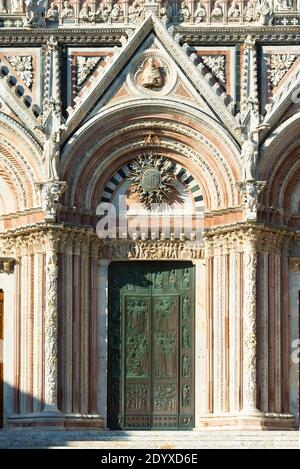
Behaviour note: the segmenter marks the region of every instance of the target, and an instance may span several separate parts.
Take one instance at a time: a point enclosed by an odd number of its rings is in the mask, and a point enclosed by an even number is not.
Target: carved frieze
[[[28,28],[41,27],[52,27],[56,25],[76,26],[81,25],[87,26],[112,24],[116,23],[138,25],[151,13],[156,15],[163,24],[167,25],[171,23],[196,26],[205,23],[213,23],[214,25],[252,23],[262,26],[273,24],[275,18],[281,24],[286,24],[294,18],[294,22],[300,7],[290,0],[275,0],[274,4],[269,0],[232,0],[226,5],[222,0],[210,0],[195,2],[182,1],[174,2],[166,0],[115,0],[111,1],[105,0],[97,0],[93,1],[83,0],[78,1],[72,0],[41,2],[37,0],[0,0],[0,17],[3,16],[3,26],[8,27],[19,27],[24,26]]]
[[[202,244],[194,242],[165,242],[161,241],[153,242],[144,242],[140,241],[132,242],[127,242],[103,242],[101,249],[101,257],[107,259],[144,259],[148,260],[169,259],[200,259],[203,253]]]

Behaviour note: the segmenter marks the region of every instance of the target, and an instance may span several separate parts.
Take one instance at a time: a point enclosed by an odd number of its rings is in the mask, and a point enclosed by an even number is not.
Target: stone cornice
[[[46,44],[49,38],[54,35],[59,42],[71,44],[95,44],[99,45],[116,44],[120,44],[120,39],[125,36],[128,36],[128,32],[136,29],[136,25],[122,26],[102,27],[97,26],[88,28],[76,27],[62,27],[55,29],[34,29],[12,28],[0,28],[0,44],[14,45],[19,44],[26,45],[31,44]],[[247,35],[252,34],[258,43],[281,42],[288,40],[299,44],[300,36],[299,26],[269,26],[259,27],[255,25],[240,26],[228,25],[213,27],[211,25],[205,26],[189,26],[183,27],[174,25],[174,29],[182,36],[182,42],[188,42],[192,45],[201,45],[202,41],[227,42],[239,42],[243,43]]]
[[[221,235],[226,235],[232,233],[238,233],[242,236],[247,233],[254,233],[261,234],[265,233],[270,234],[275,234],[279,233],[283,236],[289,237],[291,238],[295,237],[295,232],[292,228],[280,227],[272,226],[260,223],[244,222],[238,223],[206,229],[204,231],[204,238],[208,238]]]

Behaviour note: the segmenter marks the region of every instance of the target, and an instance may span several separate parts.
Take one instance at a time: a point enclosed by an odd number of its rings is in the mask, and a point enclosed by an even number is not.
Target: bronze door
[[[111,264],[109,271],[109,299],[110,311],[109,315],[108,396],[108,427],[118,429],[189,429],[194,427],[194,268],[190,262],[124,262]]]

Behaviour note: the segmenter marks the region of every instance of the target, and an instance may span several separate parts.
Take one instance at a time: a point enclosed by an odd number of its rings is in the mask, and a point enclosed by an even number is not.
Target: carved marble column
[[[247,415],[259,415],[260,413],[257,408],[257,354],[256,349],[257,345],[256,334],[256,273],[257,261],[256,236],[253,232],[246,235],[244,242],[244,296],[243,327],[243,413]]]
[[[44,332],[45,336],[45,403],[44,412],[58,413],[58,382],[57,378],[58,370],[58,349],[57,345],[58,335],[57,301],[58,303],[57,284],[58,271],[57,258],[57,239],[55,233],[51,232],[47,234],[46,243],[46,298],[45,321],[45,328]]]

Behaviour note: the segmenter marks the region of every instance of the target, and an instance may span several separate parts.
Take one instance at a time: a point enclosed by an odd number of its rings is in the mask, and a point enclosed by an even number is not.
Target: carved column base
[[[239,414],[235,415],[229,414],[205,416],[198,419],[198,426],[193,430],[198,431],[205,429],[210,430],[262,430],[260,431],[269,430],[292,430],[296,429],[295,417],[290,414],[270,414],[260,413],[259,410],[257,415],[247,415]]]
[[[49,430],[78,430],[82,429],[93,430],[105,430],[104,419],[102,416],[95,414],[89,414],[85,415],[81,414],[72,414],[54,413],[48,414],[43,412],[34,414],[14,415],[10,416],[7,420],[7,426],[10,428],[23,428],[36,429],[43,428]]]

